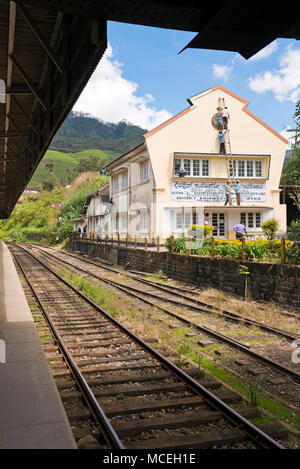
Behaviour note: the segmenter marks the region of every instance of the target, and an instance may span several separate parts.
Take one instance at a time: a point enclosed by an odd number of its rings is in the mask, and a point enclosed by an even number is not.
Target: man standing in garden
[[[233,227],[233,230],[236,231],[236,239],[238,240],[243,238],[244,232],[247,236],[247,233],[245,225],[244,225],[241,220],[240,223]]]

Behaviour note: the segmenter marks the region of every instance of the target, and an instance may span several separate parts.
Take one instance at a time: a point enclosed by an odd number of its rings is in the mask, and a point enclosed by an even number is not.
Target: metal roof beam
[[[0,132],[0,138],[20,138],[20,135],[16,133],[12,132]]]
[[[39,28],[33,19],[24,5],[20,0],[15,0],[18,7],[26,21],[28,25],[39,42],[53,62],[61,74],[65,73],[64,72],[64,68],[62,63],[56,53],[43,37],[43,36]]]
[[[16,13],[16,5],[14,1],[10,1],[9,6],[9,22],[8,45],[8,54],[12,54],[14,50],[15,35]],[[10,59],[8,57],[7,68],[6,85],[7,89],[11,88],[12,80],[12,73],[13,65]],[[9,130],[9,121],[7,115],[10,111],[10,96],[8,93],[7,97],[6,102],[5,133]],[[4,154],[6,154],[7,148],[7,138],[4,144]]]
[[[37,133],[38,132],[32,121],[30,117],[24,109],[22,105],[19,102],[13,95],[11,98],[12,101],[17,107],[23,116],[35,133]]]
[[[17,95],[32,95],[32,91],[27,87],[18,85],[14,85],[6,89],[6,93],[8,96]]]
[[[19,73],[22,77],[36,98],[44,109],[46,111],[47,111],[47,107],[45,102],[39,91],[37,90],[35,86],[31,81],[19,62],[13,54],[9,54],[9,57],[12,62],[17,69]]]
[[[24,143],[30,152],[32,152],[32,148],[31,147],[27,141],[26,137],[20,130],[17,125],[14,121],[10,114],[8,114],[7,117],[12,125],[15,129],[24,142]]]

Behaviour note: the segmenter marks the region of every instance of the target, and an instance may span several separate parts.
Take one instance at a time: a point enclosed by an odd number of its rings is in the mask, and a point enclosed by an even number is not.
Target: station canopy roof
[[[106,25],[108,20],[179,30],[195,32],[195,38],[184,48],[203,48],[236,51],[247,59],[278,37],[299,39],[299,16],[295,8],[282,8],[281,4],[258,1],[244,2],[237,0],[218,2],[201,2],[197,0],[38,0],[14,1],[0,0],[0,108],[0,218],[8,217],[50,144],[53,137],[76,101],[107,47]],[[6,94],[2,96],[4,84]]]

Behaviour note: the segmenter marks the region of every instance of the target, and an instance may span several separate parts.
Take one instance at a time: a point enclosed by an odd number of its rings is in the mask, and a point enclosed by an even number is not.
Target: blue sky
[[[112,22],[108,23],[108,37],[109,47],[74,109],[86,112],[106,121],[117,122],[124,119],[148,129],[152,128],[188,106],[187,98],[217,84],[221,84],[250,102],[248,109],[280,133],[287,127],[293,127],[293,117],[296,99],[300,94],[300,42],[294,40],[278,39],[264,49],[253,58],[247,61],[238,54],[233,52],[196,49],[187,49],[178,56],[178,52],[196,35],[194,33],[139,26]]]

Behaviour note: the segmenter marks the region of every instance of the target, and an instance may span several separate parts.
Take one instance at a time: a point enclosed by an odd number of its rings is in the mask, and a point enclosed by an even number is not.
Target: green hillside
[[[53,139],[49,149],[40,163],[29,184],[34,186],[38,185],[47,189],[50,189],[49,185],[56,186],[69,184],[80,172],[93,171],[98,171],[104,165],[137,145],[143,141],[143,135],[148,131],[123,120],[117,124],[103,122],[93,117],[80,113],[71,112],[62,125]]]
[[[48,150],[44,158],[44,160],[57,161],[62,161],[69,162],[73,164],[77,164],[77,158],[69,154],[60,152],[58,151]]]
[[[73,180],[76,175],[76,168],[80,164],[84,171],[85,165],[81,163],[87,163],[86,160],[93,161],[97,158],[97,165],[95,169],[99,168],[109,161],[110,161],[117,157],[120,153],[109,151],[105,151],[94,149],[86,150],[76,153],[63,153],[58,151],[48,150],[45,155],[34,174],[29,184],[32,186],[42,186],[49,182],[56,186],[69,184]]]
[[[104,161],[104,164],[107,160],[111,161],[112,160],[121,154],[120,152],[111,151],[107,150],[108,151],[104,151],[97,149],[86,149],[88,150],[83,150],[77,153],[71,153],[70,156],[78,162],[79,159],[83,158],[87,158],[91,156],[96,156]]]

